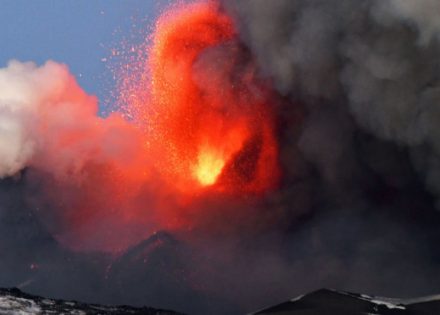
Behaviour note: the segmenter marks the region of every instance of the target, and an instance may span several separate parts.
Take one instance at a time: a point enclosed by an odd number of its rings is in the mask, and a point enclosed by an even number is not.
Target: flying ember
[[[63,82],[62,89],[49,89],[63,94],[40,99],[64,100],[60,105],[50,103],[51,115],[45,115],[39,126],[42,134],[50,134],[41,155],[35,157],[33,163],[42,172],[51,172],[50,179],[43,177],[50,189],[44,191],[49,207],[42,200],[40,215],[58,241],[75,250],[99,250],[117,252],[146,238],[156,231],[165,230],[174,232],[189,231],[202,227],[207,231],[213,230],[213,226],[222,226],[220,218],[229,222],[231,218],[250,221],[243,211],[228,211],[232,207],[212,206],[229,198],[233,204],[247,195],[257,196],[276,188],[279,179],[277,138],[275,129],[274,98],[268,84],[259,78],[253,57],[239,40],[231,18],[221,11],[215,2],[201,2],[169,8],[158,20],[150,39],[135,49],[139,57],[126,61],[119,73],[118,104],[128,111],[129,120],[116,111],[106,118],[94,117],[98,107],[95,98],[88,96],[62,66],[51,64],[36,70],[59,85]],[[47,167],[47,161],[58,161],[56,168]],[[58,121],[59,117],[68,117],[69,121]],[[39,113],[46,113],[44,104]],[[62,76],[62,80],[56,79],[55,75]]]
[[[202,2],[171,8],[160,17],[156,24],[147,58],[141,59],[131,68],[136,70],[127,74],[121,85],[122,99],[128,106],[131,114],[144,129],[146,137],[146,148],[157,171],[165,182],[183,193],[191,193],[208,188],[226,192],[261,192],[273,187],[278,180],[277,151],[274,127],[274,118],[268,96],[263,84],[257,77],[255,65],[244,47],[238,42],[235,28],[230,18],[219,10],[218,4]],[[138,97],[145,94],[148,90],[148,97]]]

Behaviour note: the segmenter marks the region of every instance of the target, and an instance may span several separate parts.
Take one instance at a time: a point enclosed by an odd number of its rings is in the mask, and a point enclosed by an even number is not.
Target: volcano
[[[107,45],[103,37],[82,49],[85,36],[99,30],[108,9],[130,8],[135,1],[80,1],[86,9],[75,3],[68,15],[71,25],[63,24],[61,1],[41,1],[44,10],[12,0],[0,10],[0,23],[12,19],[0,28],[0,38],[6,32],[0,56],[8,56],[0,70],[0,287],[16,287],[32,294],[105,305],[114,303],[175,309],[194,315],[239,315],[317,288],[338,288],[345,291],[319,291],[264,312],[305,312],[378,313],[423,311],[424,303],[372,298],[343,292],[372,292],[381,296],[423,296],[438,293],[440,280],[440,22],[440,0],[294,0],[185,0],[163,6],[147,25],[125,15],[135,29],[103,58],[112,73],[96,83],[112,80],[108,98],[97,98],[78,69],[90,69],[86,53]],[[60,40],[76,33],[81,55],[73,57]],[[39,62],[19,61],[15,49],[25,47],[26,56]],[[93,22],[79,34],[85,14],[92,12]],[[46,57],[60,57],[43,62],[36,46],[47,46]],[[27,23],[37,23],[18,40],[17,35]],[[64,34],[52,22],[73,31]],[[26,40],[33,37],[40,31],[40,40]]]

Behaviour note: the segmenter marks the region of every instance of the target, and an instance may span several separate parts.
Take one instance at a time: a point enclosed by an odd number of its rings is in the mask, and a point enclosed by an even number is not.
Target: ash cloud
[[[253,1],[225,1],[222,6],[236,19],[241,39],[258,60],[261,76],[271,80],[284,100],[279,108],[281,148],[285,184],[272,207],[285,207],[292,223],[289,255],[299,259],[285,275],[295,270],[323,270],[305,279],[298,274],[296,280],[308,287],[330,286],[387,295],[417,295],[436,291],[430,279],[438,279],[438,255],[434,245],[438,240],[439,161],[438,144],[439,117],[438,80],[439,42],[436,14],[440,6],[434,1],[306,1]],[[315,254],[309,261],[306,252]],[[306,250],[301,244],[309,244]]]
[[[437,196],[440,192],[437,181],[438,139],[438,59],[439,48],[437,19],[434,17],[440,8],[436,1],[367,1],[360,3],[353,1],[275,1],[270,7],[263,1],[224,1],[225,5],[236,18],[243,40],[255,54],[260,63],[262,74],[273,79],[280,93],[303,104],[307,112],[299,144],[305,157],[320,168],[333,158],[350,163],[350,157],[345,158],[343,151],[349,156],[355,147],[353,137],[356,132],[364,132],[384,141],[390,141],[410,152],[414,166],[420,173],[430,191]],[[324,154],[314,154],[307,144],[322,141],[327,148],[333,148],[333,156],[329,158]],[[329,167],[334,171],[341,168]],[[320,128],[328,131],[319,132]]]

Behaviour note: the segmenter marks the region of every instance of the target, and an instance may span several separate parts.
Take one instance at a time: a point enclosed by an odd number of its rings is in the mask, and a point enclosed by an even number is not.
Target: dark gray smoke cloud
[[[437,204],[440,196],[439,183],[439,82],[438,77],[440,56],[438,16],[440,5],[438,1],[324,1],[316,0],[294,1],[224,0],[224,7],[235,18],[242,40],[258,60],[262,77],[271,79],[284,101],[280,107],[282,151],[285,174],[285,186],[278,201],[288,209],[292,222],[287,255],[295,260],[286,264],[288,270],[280,278],[291,277],[288,286],[298,294],[305,289],[326,286],[391,295],[418,295],[435,291],[439,275],[437,243],[439,226]],[[273,271],[282,269],[273,264]]]
[[[279,190],[251,204],[259,211],[249,211],[232,200],[216,202],[216,208],[234,212],[252,213],[267,221],[273,216],[283,221],[254,235],[226,233],[200,237],[187,242],[166,233],[159,233],[118,256],[95,253],[73,253],[60,247],[37,217],[34,200],[39,197],[35,181],[26,169],[19,177],[0,180],[0,286],[19,286],[32,293],[95,302],[142,305],[176,309],[193,314],[241,314],[323,287],[328,287],[380,295],[405,297],[438,293],[440,280],[440,253],[438,249],[440,238],[440,214],[437,206],[440,196],[440,96],[439,65],[440,3],[434,0],[385,0],[381,1],[331,0],[222,0],[223,6],[234,18],[238,26],[242,44],[257,60],[261,76],[272,81],[278,94],[274,103],[278,112],[283,184]],[[209,200],[196,205],[214,207]],[[10,174],[10,165],[2,174]]]
[[[428,189],[435,195],[439,194],[438,158],[439,80],[439,24],[436,17],[440,9],[440,4],[435,1],[365,1],[361,3],[354,1],[274,1],[269,5],[264,1],[225,1],[225,6],[233,12],[241,29],[242,38],[254,53],[259,61],[263,74],[272,78],[280,93],[302,102],[307,109],[306,121],[299,143],[300,148],[306,158],[320,168],[325,176],[335,176],[329,173],[341,169],[328,163],[351,162],[343,155],[354,149],[350,135],[357,129],[381,139],[392,142],[411,152],[413,167],[418,170]],[[331,156],[317,152],[316,144],[323,144],[325,149],[333,151]]]

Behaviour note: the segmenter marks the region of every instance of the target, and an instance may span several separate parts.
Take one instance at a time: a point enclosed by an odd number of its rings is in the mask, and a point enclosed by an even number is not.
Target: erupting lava
[[[239,41],[232,20],[212,1],[172,7],[159,18],[150,42],[138,48],[139,57],[125,65],[118,74],[121,79],[118,91],[120,106],[126,108],[131,119],[123,119],[117,112],[106,118],[96,117],[97,104],[95,99],[86,95],[62,66],[50,64],[35,73],[45,78],[50,78],[62,88],[46,90],[63,94],[40,98],[54,100],[49,111],[38,110],[42,118],[40,143],[44,146],[32,163],[41,173],[43,184],[36,186],[44,187],[48,202],[42,198],[37,206],[49,229],[61,243],[79,250],[119,251],[144,239],[157,230],[180,231],[193,231],[200,227],[210,230],[235,217],[250,221],[242,211],[236,211],[234,202],[247,202],[241,196],[258,195],[274,188],[278,180],[278,154],[272,96],[265,83],[258,79],[256,67],[251,54]],[[52,78],[57,75],[64,79],[61,83]]]
[[[194,168],[194,174],[197,179],[201,185],[206,186],[212,185],[216,182],[218,177],[222,171],[225,164],[224,158],[220,156],[216,156],[216,152],[211,152],[203,148],[198,155],[198,160],[197,164]]]
[[[273,187],[277,180],[277,148],[274,136],[273,117],[267,95],[262,83],[256,77],[256,70],[251,57],[238,41],[234,26],[230,18],[218,8],[214,2],[202,2],[173,8],[164,13],[157,22],[147,60],[141,60],[133,68],[142,73],[135,74],[142,80],[131,80],[129,76],[123,79],[121,96],[130,96],[122,100],[127,103],[132,114],[145,129],[146,137],[146,149],[152,157],[154,166],[166,182],[182,192],[192,192],[209,187],[224,192],[261,192]],[[149,91],[148,99],[132,96],[145,94],[145,88]]]

